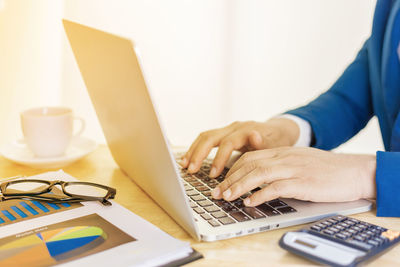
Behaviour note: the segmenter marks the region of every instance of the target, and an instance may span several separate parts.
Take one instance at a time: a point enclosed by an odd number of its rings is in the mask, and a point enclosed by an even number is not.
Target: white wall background
[[[86,136],[105,142],[101,130],[60,23],[61,16],[69,19],[131,38],[140,48],[149,82],[168,135],[174,144],[188,145],[201,130],[222,126],[235,120],[264,120],[285,110],[305,103],[329,87],[352,60],[370,32],[375,0],[263,0],[133,0],[84,0],[6,0],[4,7],[0,12],[0,120],[6,128],[0,135],[0,143],[15,137],[18,132],[18,112],[29,106],[62,104],[72,107],[77,115],[84,117],[87,122]],[[349,152],[372,152],[382,148],[381,139],[375,120],[362,133],[339,150]]]

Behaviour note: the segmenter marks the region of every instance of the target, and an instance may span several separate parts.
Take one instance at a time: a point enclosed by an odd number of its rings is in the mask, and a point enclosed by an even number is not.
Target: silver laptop
[[[64,26],[82,76],[101,124],[110,149],[115,160],[122,170],[132,179],[179,224],[196,239],[207,241],[213,241],[275,229],[314,221],[330,215],[340,214],[345,215],[371,210],[371,203],[366,200],[337,203],[316,203],[300,201],[292,199],[277,199],[253,208],[245,207],[241,199],[231,202],[212,199],[210,191],[224,178],[210,179],[207,175],[210,167],[207,161],[197,174],[193,175],[188,174],[177,164],[161,125],[150,95],[135,46],[131,40],[76,23],[64,20]]]

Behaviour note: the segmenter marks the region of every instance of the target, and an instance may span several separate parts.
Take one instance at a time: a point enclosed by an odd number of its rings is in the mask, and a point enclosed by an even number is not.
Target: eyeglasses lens
[[[99,197],[101,198],[106,196],[108,191],[108,190],[98,187],[89,185],[81,184],[69,184],[65,186],[65,191],[70,194],[77,195],[87,196],[92,197]]]
[[[45,190],[48,186],[48,184],[47,183],[39,182],[27,182],[14,183],[7,186],[5,194],[6,193],[10,194],[13,193],[39,193]]]

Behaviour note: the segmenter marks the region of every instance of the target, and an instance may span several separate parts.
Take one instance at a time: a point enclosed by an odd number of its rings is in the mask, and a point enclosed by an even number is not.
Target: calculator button
[[[341,239],[345,240],[345,238],[346,240],[348,236],[345,235],[341,233],[337,234],[336,233],[335,237]]]
[[[367,251],[373,248],[373,245],[366,243],[358,241],[353,239],[354,240],[347,240],[346,242],[355,246],[363,250],[366,250]]]
[[[350,228],[352,229],[359,232],[362,230],[361,228],[357,226],[354,226]]]
[[[380,244],[382,244],[387,240],[384,238],[378,237],[374,237],[376,238],[374,238],[372,239]]]
[[[346,217],[344,216],[339,215],[337,216],[336,216],[332,219],[334,219],[340,222],[346,220]]]
[[[352,234],[357,234],[357,231],[356,231],[352,229],[347,229],[348,232]]]
[[[358,235],[354,237],[354,239],[359,241],[364,242],[365,240],[365,238],[359,235]]]
[[[320,223],[323,224],[327,226],[331,226],[333,224],[327,221],[323,221],[323,222]]]
[[[336,224],[338,222],[336,220],[332,219],[328,219],[327,222],[329,222],[333,224]]]
[[[326,228],[326,225],[319,223],[315,225],[319,227],[322,229]]]
[[[338,225],[342,226],[346,228],[350,226],[349,224],[343,222]]]
[[[312,230],[318,231],[318,232],[322,230],[322,228],[318,226],[314,225],[310,227]]]
[[[334,227],[331,227],[327,229],[335,233],[339,233],[340,231],[340,230]]]
[[[336,228],[340,230],[344,230],[345,228],[344,227],[339,225],[335,225],[335,229]]]
[[[375,247],[380,245],[380,243],[374,240],[368,240],[368,242],[367,243],[372,245],[375,246]]]
[[[359,225],[356,226],[362,229],[363,230],[365,230],[369,227],[363,224],[359,224]]]
[[[333,235],[335,233],[332,231],[327,229],[322,232],[329,235]]]
[[[391,241],[399,237],[400,236],[400,232],[392,230],[388,230],[386,231],[381,233],[381,236],[388,238]]]
[[[351,226],[357,224],[355,222],[350,220],[347,220],[343,222],[346,223]]]
[[[376,234],[374,233],[373,232],[368,230],[369,231],[364,232],[367,234],[371,236],[374,236]]]
[[[346,237],[351,237],[352,235],[352,234],[346,231],[345,231],[343,232],[342,233],[342,234],[348,236]]]

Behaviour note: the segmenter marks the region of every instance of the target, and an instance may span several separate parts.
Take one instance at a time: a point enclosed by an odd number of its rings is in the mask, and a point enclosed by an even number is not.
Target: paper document
[[[111,206],[104,206],[97,202],[91,202],[54,204],[40,201],[20,200],[8,200],[0,203],[0,266],[19,266],[40,267],[57,265],[68,266],[148,266],[161,265],[188,256],[192,251],[189,243],[180,241],[170,236],[148,222],[113,201]],[[76,179],[62,171],[57,171],[29,177],[31,179],[74,181]]]

